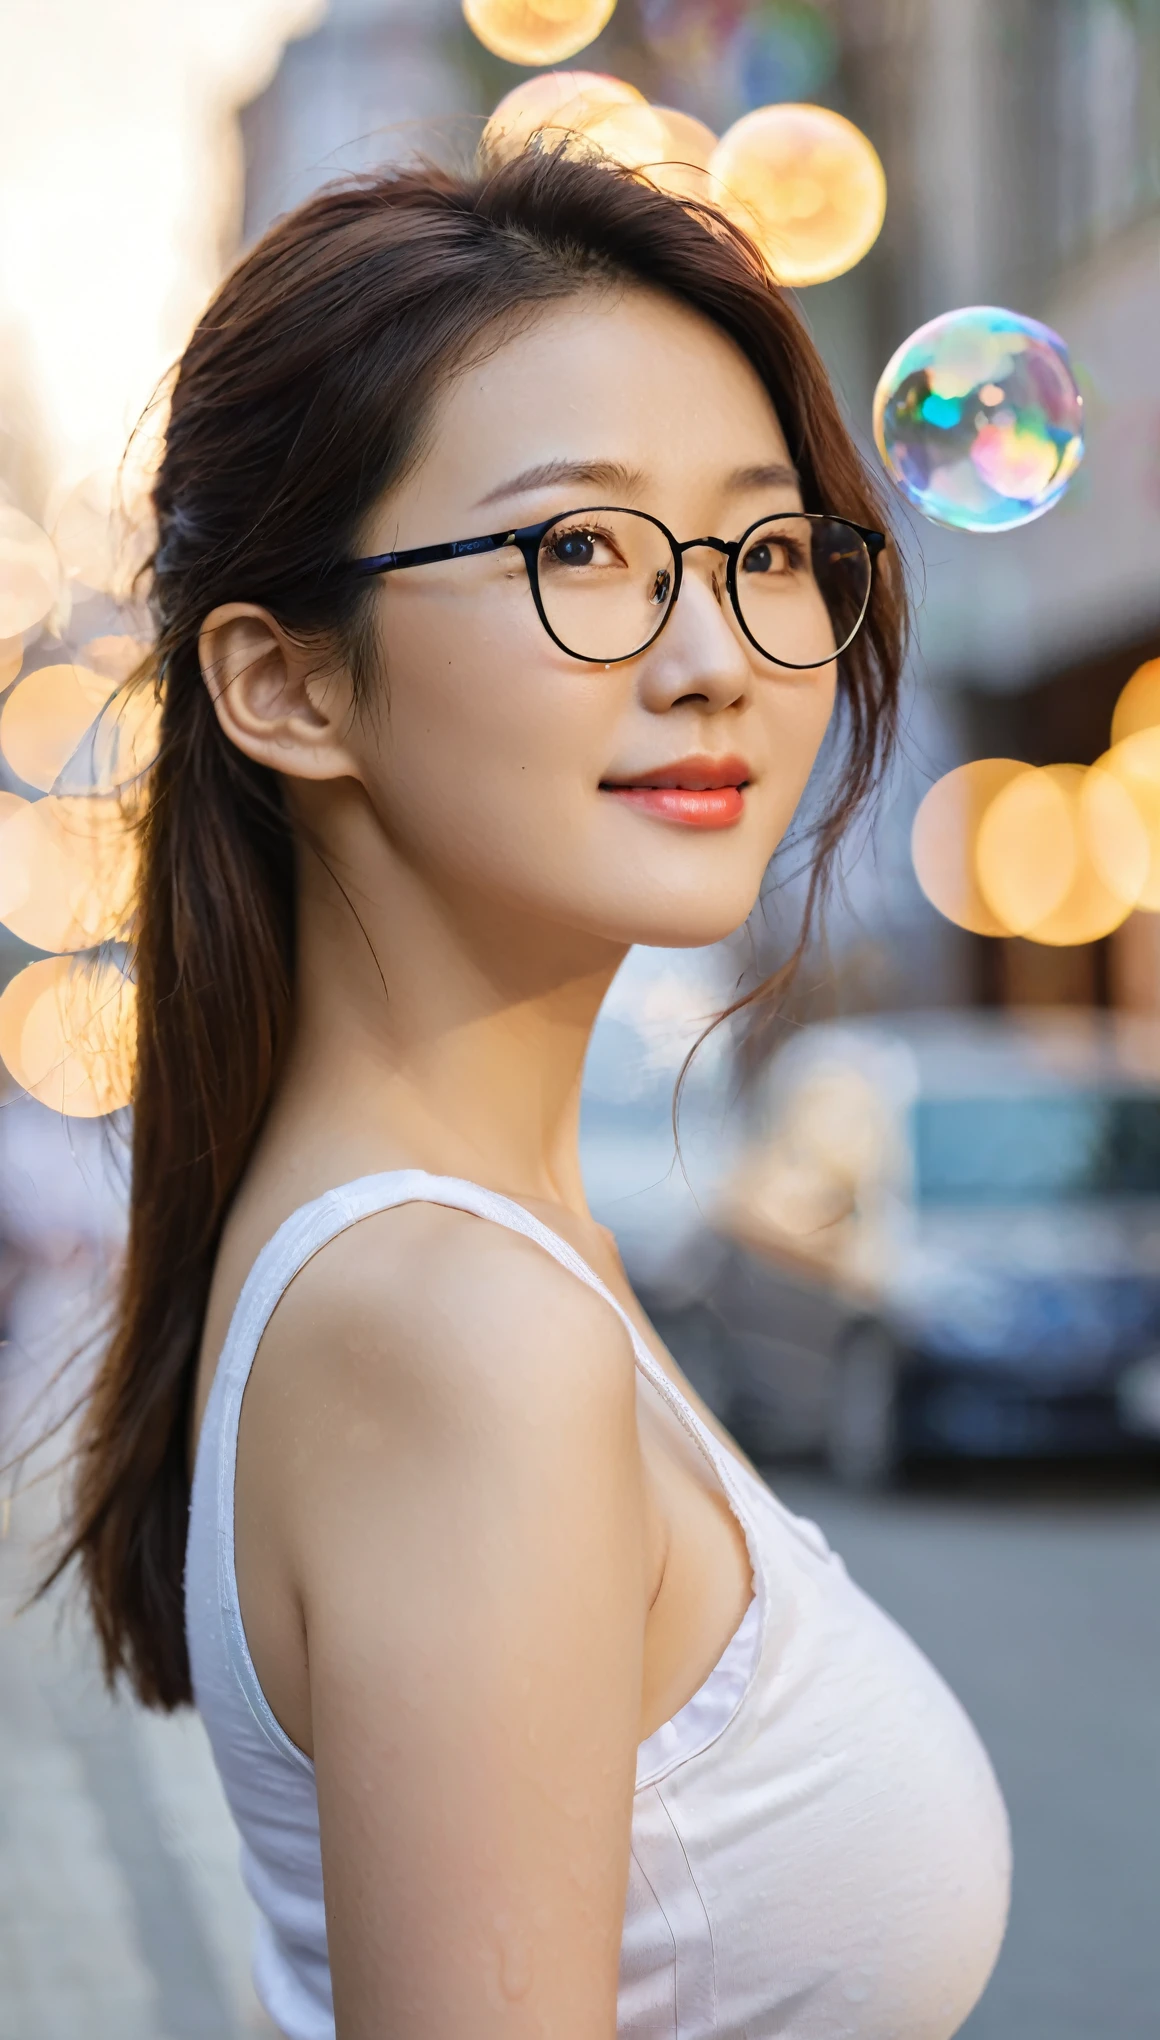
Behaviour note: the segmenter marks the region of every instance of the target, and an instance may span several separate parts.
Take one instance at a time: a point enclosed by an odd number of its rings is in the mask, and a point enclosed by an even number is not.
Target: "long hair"
[[[294,993],[295,862],[292,832],[277,776],[242,756],[222,733],[199,668],[197,636],[205,615],[228,599],[262,603],[298,638],[339,648],[361,700],[379,683],[369,620],[371,591],[329,571],[351,554],[366,514],[421,455],[434,397],[455,371],[540,306],[595,286],[644,284],[691,307],[736,341],[769,392],[800,475],[805,506],[881,526],[884,516],[806,330],[747,239],[710,210],[679,201],[625,171],[547,151],[471,177],[422,167],[329,186],[274,226],[234,269],[201,319],[179,364],[154,494],[158,538],[149,581],[156,636],[151,676],[162,692],[161,740],[144,811],[136,952],[138,1015],[128,1242],[111,1341],[82,1416],[68,1533],[50,1578],[79,1559],[109,1681],[126,1672],[143,1702],[169,1709],[191,1700],[183,1601],[191,1399],[209,1286],[224,1220],[263,1123],[288,1037]],[[903,618],[899,577],[879,573],[864,629],[839,666],[845,754],[839,797],[818,833],[819,868],[873,783],[893,726]]]

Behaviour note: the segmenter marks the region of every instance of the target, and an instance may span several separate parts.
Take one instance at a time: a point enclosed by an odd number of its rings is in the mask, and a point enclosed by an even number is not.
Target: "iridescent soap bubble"
[[[894,482],[928,519],[941,525],[978,532],[1011,530],[1040,516],[1059,501],[1083,455],[1083,405],[1064,341],[1046,325],[1001,308],[981,306],[947,312],[918,329],[896,352],[880,378],[874,401],[874,439]]]

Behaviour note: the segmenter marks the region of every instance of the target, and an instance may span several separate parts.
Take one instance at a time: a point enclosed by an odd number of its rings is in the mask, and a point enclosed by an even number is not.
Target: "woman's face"
[[[557,647],[538,618],[521,552],[513,547],[383,576],[374,596],[387,688],[386,712],[361,718],[349,739],[366,793],[393,852],[442,894],[479,896],[615,941],[670,946],[707,944],[739,926],[754,904],[766,865],[796,809],[833,707],[835,663],[800,672],[775,666],[745,639],[725,592],[725,559],[707,547],[685,553],[681,596],[657,641],[625,663],[585,663]],[[715,326],[657,293],[585,293],[550,308],[453,383],[437,407],[422,461],[368,522],[361,547],[368,555],[522,527],[583,506],[617,505],[652,513],[681,540],[708,535],[732,540],[763,515],[802,507],[786,444],[770,400],[747,359]],[[586,530],[554,550],[545,571],[560,578],[594,561]],[[595,519],[597,556],[613,581],[623,568]]]

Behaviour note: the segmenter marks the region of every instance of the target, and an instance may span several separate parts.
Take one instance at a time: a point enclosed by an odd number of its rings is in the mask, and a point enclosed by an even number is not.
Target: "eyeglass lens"
[[[598,662],[622,660],[645,648],[658,633],[669,611],[678,579],[677,563],[664,532],[645,513],[601,508],[559,520],[543,535],[537,560],[540,597],[546,621],[558,641],[573,655]],[[870,592],[872,562],[858,531],[841,520],[795,513],[774,517],[747,534],[736,567],[737,606],[746,628],[760,650],[783,665],[805,668],[827,664],[851,641],[864,616]]]
[[[623,659],[642,649],[655,637],[667,614],[677,582],[677,567],[666,534],[647,516],[625,510],[598,509],[560,520],[543,535],[538,554],[539,590],[545,616],[557,640],[577,657],[599,661]]]
[[[736,565],[737,604],[744,624],[758,647],[770,657],[790,667],[810,668],[827,664],[850,644],[865,614],[871,586],[871,557],[858,531],[841,520],[803,514],[773,518],[747,535]]]

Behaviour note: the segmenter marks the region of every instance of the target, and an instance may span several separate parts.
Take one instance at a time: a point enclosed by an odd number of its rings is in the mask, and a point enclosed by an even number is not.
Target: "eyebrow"
[[[736,470],[727,478],[726,489],[739,492],[760,488],[799,488],[800,477],[794,468],[783,463],[767,463],[747,466]]]
[[[641,471],[618,461],[553,459],[529,467],[485,494],[474,507],[479,508],[505,498],[561,483],[581,483],[630,495],[642,490],[645,478]],[[739,493],[760,488],[798,488],[800,479],[793,466],[775,462],[750,465],[735,470],[726,480],[726,490]]]
[[[501,499],[564,482],[590,484],[601,489],[620,490],[627,494],[637,493],[643,486],[644,477],[641,472],[618,461],[553,459],[530,467],[491,490],[477,502],[478,508]]]

